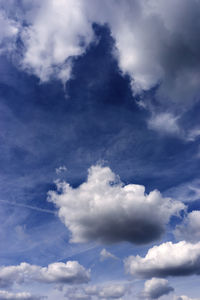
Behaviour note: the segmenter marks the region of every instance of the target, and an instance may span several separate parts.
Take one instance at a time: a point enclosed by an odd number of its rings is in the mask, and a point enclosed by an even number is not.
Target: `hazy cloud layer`
[[[159,277],[175,276],[198,275],[200,274],[200,242],[195,244],[188,243],[185,241],[181,241],[181,242],[174,244],[171,242],[164,243],[158,246],[154,246],[153,248],[149,249],[145,257],[138,256],[132,256],[128,257],[125,261],[125,268],[127,273],[134,275],[140,276],[144,278]]]
[[[144,297],[148,299],[157,299],[164,295],[167,295],[174,290],[169,284],[169,283],[166,279],[152,278],[152,279],[145,282],[144,290],[143,293],[143,297]]]
[[[69,261],[65,264],[60,262],[51,264],[46,267],[42,267],[34,265],[31,265],[27,263],[22,263],[16,266],[5,266],[0,267],[0,287],[8,287],[15,283],[21,283],[34,281],[42,283],[51,283],[70,284],[87,283],[90,279],[90,271],[86,269],[77,262],[75,261]]]
[[[71,187],[68,183],[62,182],[57,182],[58,193],[50,190],[48,200],[56,204],[59,209],[58,214],[61,219],[72,233],[71,242],[83,242],[96,241],[106,243],[110,243],[126,241],[138,244],[143,244],[148,243],[161,237],[165,230],[165,225],[169,222],[171,215],[177,215],[184,207],[183,203],[167,198],[163,198],[159,191],[155,190],[146,195],[144,186],[131,184],[124,186],[117,176],[113,173],[109,167],[102,167],[97,165],[90,168],[87,181],[76,188]]]

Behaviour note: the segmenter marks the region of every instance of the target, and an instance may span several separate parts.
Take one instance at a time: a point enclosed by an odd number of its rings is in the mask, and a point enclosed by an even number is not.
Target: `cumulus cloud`
[[[94,35],[91,22],[85,9],[84,1],[80,0],[72,1],[74,0],[48,0],[40,1],[36,0],[31,12],[26,17],[29,24],[23,31],[22,38],[25,48],[22,65],[26,70],[33,73],[39,77],[41,81],[46,81],[52,78],[57,78],[65,82],[71,77],[72,58],[73,58],[83,54],[88,46],[94,38]]]
[[[177,239],[180,240],[184,240],[192,242],[198,242],[200,239],[200,211],[192,211],[192,212],[187,214],[184,219],[182,223],[176,226],[174,233]]]
[[[25,292],[13,293],[7,291],[1,290],[0,291],[0,300],[41,300],[46,298],[47,297],[34,296],[29,293]]]
[[[67,182],[57,182],[57,187],[58,191],[50,191],[48,200],[56,204],[59,209],[58,214],[61,219],[71,232],[71,242],[85,242],[94,241],[105,243],[110,243],[126,241],[138,244],[148,243],[161,237],[165,230],[165,225],[169,222],[171,215],[178,215],[179,212],[184,209],[184,205],[180,202],[167,198],[163,198],[159,191],[155,190],[146,195],[144,186],[132,184],[124,185],[109,167],[102,167],[98,165],[90,167],[87,181],[76,188],[71,187]]]
[[[168,281],[166,279],[152,278],[152,279],[145,282],[144,290],[143,292],[143,296],[148,299],[157,299],[164,295],[168,295],[171,292],[175,290],[170,286]]]
[[[149,249],[145,257],[136,256],[132,256],[128,257],[125,261],[125,266],[126,272],[132,275],[136,275],[144,278],[159,277],[176,276],[195,275],[193,274],[200,275],[200,242],[195,244],[188,243],[185,241],[181,241],[181,242],[174,244],[171,242],[164,243],[158,246],[154,246],[153,248]]]
[[[105,249],[102,249],[101,253],[100,251],[100,260],[103,261],[107,259],[119,259],[117,257]]]
[[[111,32],[116,42],[117,54],[119,65],[123,72],[129,74],[132,80],[133,93],[140,93],[151,88],[156,85],[160,85],[158,91],[159,98],[164,101],[170,100],[191,102],[199,98],[199,87],[198,82],[200,65],[199,61],[200,45],[198,35],[200,27],[199,23],[193,21],[199,19],[200,3],[197,1],[178,0],[174,1],[155,0],[151,1],[147,0],[137,1],[120,1],[112,1],[107,4],[107,19]]]
[[[34,265],[31,265],[27,263],[22,263],[16,266],[0,266],[0,287],[8,287],[15,283],[21,283],[34,281],[42,283],[49,283],[72,284],[85,283],[90,280],[90,270],[87,270],[81,265],[76,261],[68,261],[67,263],[63,263],[59,262],[48,265],[48,267],[42,267]]]
[[[20,37],[24,44],[24,51],[22,57],[22,66],[39,77],[41,81],[46,81],[52,78],[59,78],[64,82],[70,78],[73,58],[84,54],[87,48],[96,37],[91,24],[96,23],[103,25],[108,24],[111,34],[115,42],[115,56],[123,73],[130,76],[134,95],[158,86],[157,96],[164,103],[171,101],[189,104],[199,100],[200,54],[199,32],[200,2],[193,0],[189,1],[185,0],[135,0],[119,1],[77,0],[47,0],[41,1],[37,0],[32,3],[28,0],[28,5],[22,2],[26,9],[22,10],[19,22],[26,24],[21,32]],[[16,35],[17,30],[14,22],[1,14],[0,19],[1,26],[0,37],[12,37]]]
[[[68,299],[85,300],[91,300],[96,299],[94,300],[101,299],[122,299],[123,296],[125,296],[129,289],[129,287],[125,285],[121,284],[105,284],[103,285],[92,285],[83,287],[79,287],[71,288],[67,289],[66,294],[65,294]]]

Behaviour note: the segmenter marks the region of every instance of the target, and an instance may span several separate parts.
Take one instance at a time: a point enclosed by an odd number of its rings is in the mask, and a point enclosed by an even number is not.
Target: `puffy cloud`
[[[140,93],[151,88],[156,85],[160,85],[158,92],[159,97],[163,102],[168,100],[192,102],[199,98],[199,87],[198,82],[200,65],[199,61],[200,45],[198,35],[200,27],[199,23],[193,21],[199,19],[200,3],[197,1],[178,0],[174,1],[154,0],[116,1],[103,1],[108,12],[105,16],[110,27],[112,35],[116,41],[117,55],[120,67],[123,72],[129,74],[132,80],[133,93]]]
[[[83,54],[94,37],[91,21],[90,22],[86,9],[85,11],[84,1],[80,0],[72,1],[74,0],[46,0],[42,1],[36,0],[32,9],[26,17],[29,24],[23,31],[22,39],[24,43],[25,49],[22,64],[24,68],[38,76],[42,81],[46,81],[53,77],[61,79],[64,82],[68,80],[71,74],[72,58]]]
[[[169,294],[171,292],[175,290],[169,285],[169,283],[166,279],[152,278],[152,279],[145,282],[145,285],[143,293],[144,297],[148,299],[157,299],[162,296],[165,295]]]
[[[136,275],[144,278],[159,277],[176,276],[195,275],[193,274],[200,275],[200,242],[195,244],[188,243],[185,241],[181,241],[181,242],[174,244],[171,242],[164,243],[158,246],[154,246],[153,248],[149,249],[145,257],[136,256],[132,256],[128,257],[125,261],[125,266],[126,272],[132,275]]]
[[[198,100],[200,91],[198,79],[200,74],[200,45],[198,37],[200,28],[198,21],[199,17],[200,5],[199,1],[175,0],[166,1],[162,0],[129,0],[125,1],[121,0],[100,1],[96,0],[59,0],[47,0],[41,1],[37,0],[32,3],[30,1],[22,2],[24,6],[19,19],[21,23],[26,23],[20,36],[24,43],[24,50],[22,62],[23,67],[38,76],[43,82],[53,77],[58,78],[65,82],[70,77],[72,64],[70,60],[84,54],[87,48],[95,38],[92,23],[107,24],[115,41],[115,54],[122,72],[128,74],[132,81],[132,87],[135,94],[148,90],[157,85],[159,100],[166,102],[170,100],[190,103]],[[15,22],[0,14],[0,21],[1,25],[0,38],[16,36],[17,28]]]
[[[42,267],[34,265],[31,265],[27,263],[22,263],[16,266],[0,266],[0,287],[6,287],[10,286],[15,283],[21,283],[29,281],[35,281],[43,283],[58,283],[63,284],[67,283],[72,284],[85,283],[89,281],[90,277],[90,272],[91,271],[87,270],[76,261],[68,261],[67,263],[63,263],[59,262],[48,265],[48,267]]]
[[[186,216],[181,224],[176,226],[174,233],[177,239],[182,240],[186,240],[192,242],[198,242],[200,239],[200,211],[193,211],[190,213]]]
[[[119,259],[117,257],[105,249],[102,249],[101,253],[100,251],[100,260],[103,261],[107,259]]]
[[[62,182],[57,182],[57,186],[58,192],[50,190],[48,200],[56,204],[59,209],[58,214],[61,219],[72,233],[71,242],[87,242],[95,240],[99,242],[108,243],[127,241],[138,244],[148,243],[161,237],[169,220],[172,215],[177,215],[184,207],[183,203],[167,198],[163,198],[159,191],[155,190],[146,195],[144,186],[132,184],[124,185],[120,181],[118,177],[113,173],[109,167],[102,167],[97,165],[90,168],[87,181],[76,188],[71,187],[68,183]]]
[[[1,290],[0,291],[0,300],[38,300],[45,299],[45,297],[34,296],[29,293],[25,292],[13,293],[7,291]]]
[[[129,287],[125,285],[119,284],[108,284],[104,285],[96,285],[86,286],[81,288],[79,287],[71,288],[67,289],[66,294],[65,294],[68,299],[85,300],[90,300],[96,299],[94,300],[101,299],[122,299],[121,297],[125,296],[129,289]]]
[[[101,291],[100,289],[99,296],[100,298],[111,299],[116,299],[120,298],[124,296],[126,291],[125,287],[122,285],[109,285],[104,287],[103,287]]]

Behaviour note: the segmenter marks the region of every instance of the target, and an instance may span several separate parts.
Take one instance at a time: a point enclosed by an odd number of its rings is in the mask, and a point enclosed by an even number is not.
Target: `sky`
[[[0,300],[56,300],[154,300],[200,300],[199,284],[200,268],[200,125],[199,119],[200,109],[200,0],[194,0],[19,0],[0,0],[0,228]]]

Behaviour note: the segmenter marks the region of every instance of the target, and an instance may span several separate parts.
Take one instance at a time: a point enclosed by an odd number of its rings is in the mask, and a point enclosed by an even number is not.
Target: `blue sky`
[[[200,69],[200,48],[199,31],[200,1],[128,0],[58,0],[30,1],[2,0],[0,4],[0,218],[0,299],[39,300],[45,297],[49,300],[59,299],[76,300],[124,299],[199,300],[200,248],[200,178],[199,174],[200,152],[200,95],[199,81]]]

